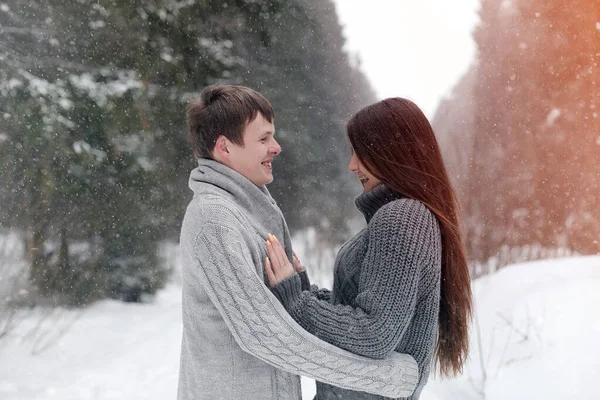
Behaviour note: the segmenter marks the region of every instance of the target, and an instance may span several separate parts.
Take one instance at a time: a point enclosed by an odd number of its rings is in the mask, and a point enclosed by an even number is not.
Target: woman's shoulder
[[[423,203],[417,200],[402,198],[387,203],[379,209],[370,222],[370,240],[389,243],[395,243],[405,249],[409,248],[429,259],[434,255],[441,254],[441,230],[438,220],[431,210]],[[436,255],[434,259],[439,259]]]
[[[403,224],[433,225],[437,225],[437,220],[429,208],[423,203],[417,200],[406,198],[399,198],[384,205],[376,212],[371,221],[374,224],[384,223]]]

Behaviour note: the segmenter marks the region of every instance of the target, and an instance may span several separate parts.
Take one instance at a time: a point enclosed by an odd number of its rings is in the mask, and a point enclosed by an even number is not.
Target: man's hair
[[[259,93],[247,87],[230,85],[212,85],[204,88],[199,97],[190,101],[187,112],[187,127],[195,158],[212,158],[211,153],[220,134],[239,146],[243,146],[243,131],[246,125],[255,119],[259,111],[267,121],[273,122],[274,116],[274,111],[269,101]]]

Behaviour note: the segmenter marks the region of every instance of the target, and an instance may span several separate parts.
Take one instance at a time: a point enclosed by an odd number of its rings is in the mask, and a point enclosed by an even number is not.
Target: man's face
[[[273,181],[272,164],[273,158],[281,152],[281,148],[274,138],[274,125],[266,120],[259,112],[256,118],[247,124],[243,132],[243,137],[244,147],[238,146],[230,142],[228,147],[230,155],[229,163],[229,167],[241,174],[258,186],[263,186]]]

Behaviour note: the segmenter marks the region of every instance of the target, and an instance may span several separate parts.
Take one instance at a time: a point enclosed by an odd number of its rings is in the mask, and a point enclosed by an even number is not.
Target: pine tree
[[[351,66],[343,50],[343,40],[331,1],[235,1],[229,2],[153,0],[9,1],[0,16],[5,35],[0,38],[0,46],[6,54],[0,61],[0,109],[5,122],[0,138],[1,175],[12,185],[0,189],[2,203],[1,224],[22,230],[27,238],[31,280],[44,296],[58,296],[69,303],[81,304],[106,296],[134,301],[164,285],[168,273],[160,264],[155,253],[160,240],[177,238],[181,217],[191,196],[186,181],[195,164],[185,131],[184,117],[187,101],[209,83],[246,84],[264,93],[275,105],[277,135],[285,150],[276,161],[276,181],[271,188],[290,220],[293,229],[314,225],[343,232],[353,193],[345,167],[348,152],[342,124],[351,112],[372,101],[374,96],[361,73]]]

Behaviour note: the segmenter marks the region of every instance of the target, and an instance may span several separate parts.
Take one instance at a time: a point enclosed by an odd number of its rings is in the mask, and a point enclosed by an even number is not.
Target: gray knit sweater
[[[301,400],[299,374],[340,387],[390,396],[410,395],[418,381],[417,365],[411,356],[399,354],[380,360],[374,360],[340,349],[309,334],[294,321],[266,286],[263,268],[266,251],[265,241],[270,231],[285,245],[288,256],[292,254],[288,231],[281,212],[265,187],[258,187],[233,170],[211,160],[201,159],[198,168],[191,173],[190,184],[195,196],[187,208],[182,227],[180,243],[183,278],[183,332],[178,393],[178,400],[229,399],[259,400]]]
[[[275,286],[273,291],[294,319],[309,332],[336,346],[361,355],[377,359],[399,352],[413,355],[419,366],[420,383],[410,399],[418,399],[429,374],[437,336],[439,304],[440,300],[441,236],[438,223],[433,214],[420,202],[400,197],[383,184],[355,199],[357,206],[366,218],[367,227],[343,245],[336,258],[334,269],[334,286],[331,292],[309,285],[305,274],[296,274]],[[317,382],[317,399],[382,399],[382,397],[361,392],[354,392],[327,383]]]

